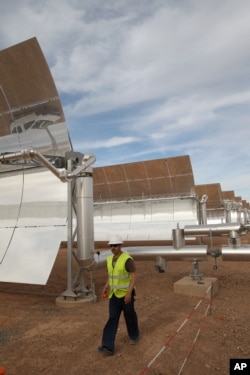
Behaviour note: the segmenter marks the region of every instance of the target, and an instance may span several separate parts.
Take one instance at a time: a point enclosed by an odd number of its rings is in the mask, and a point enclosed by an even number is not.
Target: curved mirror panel
[[[198,220],[198,208],[199,204],[196,198],[193,174],[189,156],[184,156],[180,157],[168,158],[102,167],[93,168],[94,192],[94,214],[95,236],[96,241],[107,241],[112,233],[116,232],[121,234],[124,240],[139,241],[168,241],[172,240],[172,231],[178,224],[182,227],[189,224],[197,224]]]
[[[36,158],[30,157],[27,151],[32,150],[42,155],[49,164],[58,169],[65,167],[65,152],[72,150],[71,144],[62,108],[54,82],[36,37],[0,52],[0,154],[1,158],[0,171],[0,231],[1,235],[0,262],[0,281],[21,282],[43,284],[47,281],[61,241],[66,238],[67,194],[67,185],[63,183]]]
[[[98,203],[94,203],[94,214],[95,236],[96,241],[107,241],[112,233],[120,233],[124,240],[151,241],[168,241],[172,240],[172,230],[178,226],[183,227],[186,225],[197,224],[197,200],[193,197],[183,199],[177,198],[167,199],[163,198],[142,200],[140,202],[131,200],[122,202]]]

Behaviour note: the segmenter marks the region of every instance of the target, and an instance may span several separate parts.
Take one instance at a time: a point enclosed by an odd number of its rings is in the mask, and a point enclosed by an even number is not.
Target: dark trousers
[[[114,344],[117,330],[121,313],[123,311],[124,316],[128,334],[129,338],[133,340],[137,339],[139,336],[138,321],[136,312],[134,308],[134,294],[132,294],[131,302],[126,304],[125,305],[124,298],[118,298],[113,294],[109,301],[109,318],[104,328],[103,332],[102,341],[102,345],[113,351],[114,351]]]

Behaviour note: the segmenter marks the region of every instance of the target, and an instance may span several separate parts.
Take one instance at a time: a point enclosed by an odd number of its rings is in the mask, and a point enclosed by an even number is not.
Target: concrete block
[[[92,302],[94,301],[94,297],[90,295],[84,298],[75,298],[77,299],[71,298],[65,298],[62,296],[57,297],[56,299],[56,303],[57,307],[62,308],[66,308],[64,309],[71,308],[76,308],[81,307],[84,303],[88,302]]]
[[[210,299],[215,296],[218,292],[219,287],[217,278],[210,277],[204,277],[200,280],[194,280],[189,276],[190,277],[185,277],[174,283],[174,293],[181,294],[209,299]],[[209,288],[212,284],[212,286],[209,290]],[[207,294],[208,288],[209,292]]]

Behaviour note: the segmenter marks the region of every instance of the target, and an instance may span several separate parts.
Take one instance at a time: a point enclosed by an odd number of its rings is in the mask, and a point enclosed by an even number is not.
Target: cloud
[[[249,150],[249,101],[250,51],[249,47],[250,29],[249,17],[250,3],[243,0],[228,0],[223,2],[200,0],[153,0],[136,1],[132,0],[72,0],[44,0],[40,2],[32,0],[12,0],[1,3],[0,22],[0,48],[2,49],[36,35],[49,65],[62,101],[74,149],[81,152],[94,152],[100,165],[190,154],[196,180],[200,183],[221,182],[222,188],[244,192],[246,200],[250,201]]]
[[[92,150],[98,149],[102,149],[109,148],[118,147],[122,145],[130,144],[136,142],[136,138],[134,137],[112,137],[112,138],[100,140],[90,142],[76,142],[75,145],[76,149],[94,149]]]
[[[250,57],[245,36],[250,30],[248,21],[237,8],[232,19],[232,10],[219,7],[215,15],[212,6],[205,15],[199,8],[187,13],[185,8],[173,9],[167,6],[159,11],[155,10],[151,18],[142,19],[137,23],[131,25],[126,17],[121,17],[114,19],[96,21],[93,25],[85,25],[83,34],[89,35],[78,42],[69,55],[64,61],[58,59],[58,66],[52,67],[56,77],[58,72],[69,72],[67,80],[57,80],[60,89],[65,90],[79,91],[84,93],[82,97],[71,110],[84,114],[90,114],[128,105],[134,103],[164,97],[173,97],[181,92],[190,96],[190,92],[204,90],[204,86],[216,86],[219,91],[227,89],[220,84],[228,77],[233,83],[241,73],[235,70],[236,64],[240,63],[239,67]]]

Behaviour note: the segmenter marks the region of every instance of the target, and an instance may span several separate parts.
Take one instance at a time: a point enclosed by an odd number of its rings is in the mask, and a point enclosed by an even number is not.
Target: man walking
[[[104,328],[102,338],[102,345],[98,347],[98,351],[106,355],[113,355],[115,347],[115,339],[121,313],[123,311],[128,334],[130,339],[129,344],[136,344],[139,339],[139,332],[137,315],[134,306],[135,287],[136,275],[136,268],[132,258],[129,254],[122,252],[121,247],[123,241],[119,235],[115,235],[110,239],[109,243],[112,253],[107,259],[107,263],[108,279],[103,289],[102,295],[108,295],[109,301],[109,318]]]

